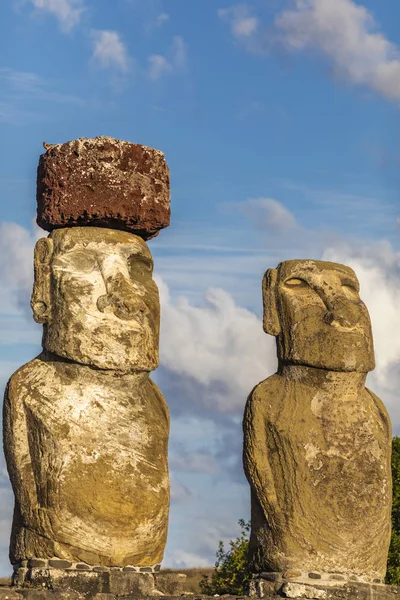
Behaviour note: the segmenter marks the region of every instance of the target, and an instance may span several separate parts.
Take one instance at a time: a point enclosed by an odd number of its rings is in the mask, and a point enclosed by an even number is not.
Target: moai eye
[[[285,285],[289,288],[294,291],[302,291],[310,288],[307,282],[301,279],[297,278],[292,278],[285,281]]]
[[[345,283],[347,284],[342,284],[342,289],[347,298],[353,299],[357,299],[358,297],[358,291],[355,286]]]
[[[130,272],[132,279],[151,278],[153,269],[153,264],[152,260],[144,256],[136,255],[134,254],[129,257],[128,262]]]
[[[98,269],[98,263],[96,255],[88,250],[73,250],[62,255],[56,258],[54,262],[54,267],[58,270],[68,271],[76,273],[84,273],[88,274],[97,269]]]

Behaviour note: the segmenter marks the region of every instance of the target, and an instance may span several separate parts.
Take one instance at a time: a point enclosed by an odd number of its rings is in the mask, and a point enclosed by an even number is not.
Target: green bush
[[[200,589],[202,594],[211,596],[216,594],[221,595],[225,594],[242,595],[246,593],[247,584],[250,578],[250,574],[247,565],[247,557],[250,527],[250,522],[246,522],[242,519],[238,521],[241,528],[240,536],[229,542],[230,549],[225,552],[224,543],[220,541],[216,555],[217,559],[215,565],[215,570],[211,577],[205,575],[200,582]]]
[[[400,585],[400,437],[394,437],[392,441],[392,466],[393,493],[392,516],[392,534],[389,552],[387,567],[386,583],[394,585]]]

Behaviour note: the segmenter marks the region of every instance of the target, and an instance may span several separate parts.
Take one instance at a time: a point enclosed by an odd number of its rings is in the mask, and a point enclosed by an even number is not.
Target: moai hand
[[[293,260],[281,263],[277,268],[268,270],[263,280],[264,330],[277,338],[278,372],[255,387],[248,399],[243,422],[244,434],[244,469],[251,487],[252,513],[250,560],[252,572],[269,571],[288,574],[297,581],[307,581],[309,572],[319,571],[322,579],[332,580],[353,578],[368,581],[384,578],[391,528],[391,423],[384,405],[365,385],[366,374],[375,368],[371,326],[367,309],[359,296],[359,283],[353,271],[347,266],[322,261]]]
[[[123,231],[123,219],[118,229],[108,228],[105,220],[100,228],[91,225],[55,228],[48,237],[38,240],[35,251],[35,281],[31,304],[35,320],[44,325],[43,353],[12,375],[6,390],[4,410],[4,446],[8,468],[15,496],[15,508],[10,551],[12,564],[31,567],[28,577],[35,582],[35,567],[94,571],[121,570],[146,573],[159,570],[167,537],[169,502],[168,448],[169,412],[163,396],[148,375],[158,364],[159,323],[160,315],[158,289],[152,277],[153,260],[146,242],[132,232],[132,219],[128,231]],[[87,141],[91,152],[109,142],[114,152],[123,143],[107,138]],[[80,143],[81,174],[85,175],[85,144]],[[55,146],[49,150],[63,155],[64,148]],[[62,192],[72,192],[64,182]],[[97,210],[96,224],[102,216]],[[108,190],[102,187],[103,199]]]

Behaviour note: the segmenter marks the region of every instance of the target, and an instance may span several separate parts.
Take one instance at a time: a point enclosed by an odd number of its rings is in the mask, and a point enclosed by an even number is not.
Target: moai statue
[[[353,270],[346,266],[328,262],[308,260],[289,260],[266,272],[263,282],[264,330],[277,338],[278,372],[255,387],[248,398],[244,418],[244,469],[251,487],[251,519],[250,562],[253,573],[270,572],[269,581],[330,582],[331,586],[345,580],[380,581],[384,578],[391,531],[391,426],[389,417],[381,400],[365,386],[366,374],[375,367],[371,326],[368,311],[359,296],[359,283]]]
[[[35,280],[31,304],[36,322],[43,323],[43,353],[14,373],[6,389],[4,409],[4,446],[7,465],[15,496],[15,507],[9,556],[18,574],[17,581],[53,583],[80,573],[89,578],[145,573],[141,579],[149,581],[150,573],[158,571],[166,543],[169,507],[169,480],[167,454],[169,431],[169,413],[164,397],[148,375],[158,366],[159,321],[160,317],[158,288],[152,278],[153,260],[145,240],[169,224],[169,172],[161,151],[100,136],[53,146],[41,157],[38,172],[38,222],[52,233],[37,242],[34,254]]]

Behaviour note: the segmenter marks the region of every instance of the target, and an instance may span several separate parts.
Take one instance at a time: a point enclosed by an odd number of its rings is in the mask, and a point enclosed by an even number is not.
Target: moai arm
[[[266,435],[265,397],[260,397],[257,393],[257,388],[266,384],[262,383],[253,390],[247,401],[243,421],[244,443],[243,461],[245,474],[265,514],[268,515],[275,514],[277,506],[277,498],[274,481],[271,468],[269,462]]]
[[[168,428],[168,432],[169,432],[170,426],[170,418],[168,406],[166,401],[161,391],[151,378],[149,378],[149,382],[155,394],[155,395],[159,401],[161,410],[165,419]]]
[[[248,398],[243,421],[244,441],[243,461],[245,473],[252,488],[255,493],[262,508],[267,515],[275,514],[277,506],[277,497],[271,468],[269,462],[266,434],[267,420],[266,409],[266,392],[276,378],[271,378],[255,387]],[[273,269],[267,269],[262,282],[263,304],[263,330],[270,335],[277,336],[280,331],[280,326],[276,302],[277,271]]]
[[[38,502],[29,448],[26,415],[21,396],[15,388],[16,384],[15,379],[19,374],[14,374],[8,383],[5,392],[3,412],[3,435],[4,451],[16,502],[16,514],[20,515],[25,522],[32,522],[34,515],[31,514],[33,507],[37,507]]]
[[[367,388],[365,389],[369,394],[373,400],[379,412],[386,431],[387,438],[390,442],[390,446],[391,448],[392,432],[392,427],[390,418],[386,408],[384,404],[377,395]]]

